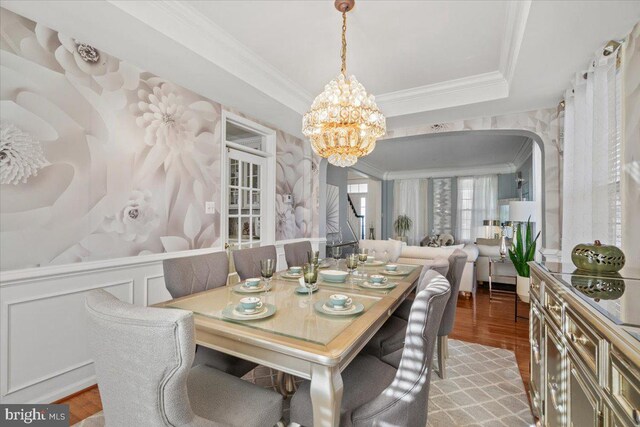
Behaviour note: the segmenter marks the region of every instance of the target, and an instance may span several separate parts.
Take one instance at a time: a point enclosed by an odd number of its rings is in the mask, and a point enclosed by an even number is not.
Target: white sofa
[[[476,285],[476,280],[475,263],[478,256],[478,250],[475,245],[471,244],[459,245],[438,247],[403,246],[400,256],[397,262],[402,263],[417,264],[424,265],[426,260],[440,258],[447,258],[452,254],[455,249],[460,249],[467,253],[467,261],[463,271],[463,275],[460,287],[460,292],[469,292],[475,295]]]
[[[400,256],[403,245],[402,241],[394,240],[360,240],[358,247],[369,250],[369,254],[375,257],[375,259],[385,261],[396,262]]]

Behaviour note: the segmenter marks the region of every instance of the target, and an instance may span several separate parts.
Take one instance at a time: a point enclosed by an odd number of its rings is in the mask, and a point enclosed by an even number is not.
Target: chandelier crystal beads
[[[336,166],[345,167],[355,164],[359,158],[367,155],[373,151],[377,139],[383,136],[386,132],[386,122],[385,118],[376,105],[374,96],[367,93],[364,87],[353,75],[347,77],[346,68],[346,14],[353,6],[353,2],[336,0],[336,8],[341,11],[343,16],[342,39],[342,69],[340,75],[325,86],[324,91],[315,98],[310,110],[303,117],[303,134],[309,138],[314,152]]]

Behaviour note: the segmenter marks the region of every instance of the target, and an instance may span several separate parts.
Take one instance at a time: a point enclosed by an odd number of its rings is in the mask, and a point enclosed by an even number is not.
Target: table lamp
[[[512,222],[519,222],[521,223],[526,222],[530,217],[533,224],[536,221],[535,216],[535,210],[536,206],[534,201],[509,201],[509,220]]]

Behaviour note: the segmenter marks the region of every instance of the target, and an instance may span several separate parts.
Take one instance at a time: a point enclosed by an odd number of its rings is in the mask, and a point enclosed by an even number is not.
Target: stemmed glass
[[[349,254],[346,258],[346,266],[348,271],[351,276],[356,269],[357,269],[358,263],[358,259],[359,259],[357,254]]]
[[[275,264],[276,264],[274,259],[267,259],[263,260],[260,260],[260,265],[261,275],[264,280],[266,284],[267,290],[270,286],[271,279],[274,273],[275,268]]]
[[[336,263],[336,265],[337,267],[339,263],[339,259],[341,258],[342,251],[342,247],[338,246],[335,246],[331,248],[331,253]]]
[[[360,264],[364,266],[365,263],[367,259],[369,251],[368,249],[360,248],[358,251],[358,258],[360,262]]]
[[[311,264],[315,264],[316,266],[317,267],[319,263],[319,251],[308,251],[307,254],[308,262]]]
[[[318,269],[316,265],[312,263],[308,263],[303,266],[303,274],[305,286],[308,290],[309,296],[311,296],[314,286],[317,281],[318,273]]]

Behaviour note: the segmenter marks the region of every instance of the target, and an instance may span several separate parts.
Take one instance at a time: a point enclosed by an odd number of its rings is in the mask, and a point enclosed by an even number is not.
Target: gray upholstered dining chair
[[[89,347],[94,363],[106,424],[113,426],[182,426],[189,427],[248,426],[262,427],[278,424],[282,415],[282,399],[280,395],[205,365],[192,366],[195,345],[193,314],[188,311],[174,309],[141,307],[122,302],[104,290],[93,290],[87,296],[85,306],[88,317]]]
[[[214,253],[163,260],[164,277],[166,286],[173,299],[220,287],[226,285],[229,271],[229,262],[226,252],[218,252]],[[196,346],[194,365],[204,364],[236,376],[241,377],[257,366],[256,364],[203,346]]]
[[[451,285],[451,295],[446,306],[438,334],[438,343],[437,347],[438,355],[438,371],[439,375],[442,379],[446,378],[446,365],[445,361],[448,356],[448,336],[453,330],[454,324],[460,285],[467,258],[467,254],[460,249],[456,249],[449,258],[449,270],[447,277]]]
[[[297,266],[301,266],[308,262],[307,253],[313,250],[310,241],[302,241],[298,242],[286,244],[284,246],[285,257],[288,267]]]
[[[359,354],[342,373],[343,383],[343,392],[340,419],[340,427],[389,426],[426,426],[428,410],[428,398],[431,375],[431,367],[438,329],[450,291],[449,283],[443,276],[434,271],[428,271],[423,280],[427,285],[417,295],[412,307],[405,339],[406,343],[401,352],[401,359],[398,370],[370,355]],[[291,405],[291,421],[309,427],[313,425],[313,418],[309,382],[304,382],[292,398]]]
[[[449,267],[447,274],[447,279],[451,286],[451,295],[446,308],[438,334],[438,372],[441,378],[446,378],[446,365],[448,337],[453,328],[460,284],[467,257],[466,253],[457,248],[448,258]],[[364,351],[396,367],[399,363],[398,350],[403,348],[407,321],[393,314],[367,344]],[[418,291],[420,288],[422,281],[418,286]]]
[[[264,246],[233,251],[233,258],[236,271],[241,280],[253,277],[261,277],[260,266],[260,260],[273,259],[275,263],[277,260],[276,246],[270,245],[268,246]]]
[[[446,277],[449,269],[449,262],[447,258],[436,258],[427,260],[423,266],[418,281],[418,285],[415,293],[419,292],[419,287],[422,282],[422,280],[427,271],[432,270],[436,271]],[[401,303],[393,314],[395,316],[407,321],[409,317],[411,306],[413,302],[415,294],[411,294]]]

